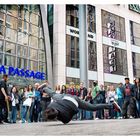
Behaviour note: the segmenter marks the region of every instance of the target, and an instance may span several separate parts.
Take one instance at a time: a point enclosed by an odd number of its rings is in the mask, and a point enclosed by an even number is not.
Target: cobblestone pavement
[[[43,135],[49,136],[60,135],[58,136],[67,135],[83,135],[102,136],[108,136],[113,135],[111,136],[118,135],[126,135],[124,136],[131,135],[140,135],[140,119],[125,119],[121,120],[96,120],[76,121],[71,121],[69,124],[65,125],[60,122],[51,122],[31,123],[27,123],[23,124],[19,123],[15,124],[8,124],[0,125],[0,133],[1,137],[3,135],[9,136],[10,135],[19,136],[28,135],[34,135],[32,136],[38,135],[42,136]]]

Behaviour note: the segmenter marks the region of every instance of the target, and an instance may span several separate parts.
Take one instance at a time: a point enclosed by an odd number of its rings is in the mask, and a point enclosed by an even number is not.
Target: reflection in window
[[[88,22],[87,20],[88,24],[88,31],[91,32],[96,32],[96,28],[95,23],[96,25],[95,16],[95,7],[90,5],[89,4],[87,8],[88,12],[87,18]]]
[[[39,61],[45,62],[45,52],[43,51],[39,51]]]
[[[31,61],[30,59],[29,64],[29,69],[34,71],[38,71],[38,62],[34,61]]]
[[[21,19],[25,21],[29,21],[29,17],[28,4],[27,6],[25,5],[20,5],[18,8],[18,14]]]
[[[136,23],[132,21],[130,21],[131,37],[131,43],[135,45],[140,46],[140,24]]]
[[[0,25],[6,26],[5,25],[5,17],[6,17],[5,13],[0,12]]]
[[[38,48],[38,38],[31,35],[29,37],[29,46],[33,47],[34,48]]]
[[[110,37],[108,38],[112,38],[122,41],[126,42],[124,41],[126,41],[125,34],[125,19],[116,15],[113,14],[106,11],[102,10],[102,32],[103,36]]]
[[[28,34],[22,32],[18,32],[18,42],[19,44],[28,45]]]
[[[3,42],[4,41],[0,40],[0,52],[4,51],[3,50]]]
[[[30,59],[38,60],[38,51],[34,49],[31,49],[30,47],[29,53]]]
[[[6,26],[8,27],[16,30],[17,29],[17,25],[18,21],[17,23],[17,18],[13,17],[9,15],[7,15],[6,20]]]
[[[17,52],[18,56],[23,57],[25,57],[26,59],[27,55],[27,47],[26,47],[19,45],[17,47]]]
[[[17,67],[23,69],[21,68],[27,69],[27,59],[22,58],[18,57],[17,60]]]
[[[78,28],[79,26],[78,13],[79,15],[78,10],[78,5],[66,5],[66,24],[74,27]]]
[[[0,65],[2,65],[3,61],[3,55],[0,51]]]
[[[30,21],[33,25],[34,24],[38,26],[39,18],[39,16],[33,13],[30,13]]]
[[[18,29],[20,32],[24,32],[25,34],[28,33],[29,29],[29,25],[28,22],[22,20],[18,20]]]
[[[15,44],[8,42],[6,42],[6,46],[5,51],[7,53],[14,54],[14,56],[16,52],[16,48]]]
[[[0,26],[0,38],[4,38],[5,31],[5,27],[1,25]]]
[[[12,15],[13,16],[17,17],[18,15],[18,6],[16,5],[7,5],[7,13]]]
[[[136,53],[132,52],[132,57],[133,69],[134,77],[140,77],[140,54],[138,53]]]
[[[80,80],[81,79],[77,78],[66,77],[66,84],[68,84],[69,86],[70,82],[74,82],[75,85],[79,85],[80,84]]]
[[[44,45],[44,40],[43,39],[39,39],[39,49],[44,50],[45,46]]]
[[[30,24],[30,34],[34,36],[37,36],[38,38],[39,28],[38,27],[32,24]]]
[[[96,47],[96,43],[92,42],[93,41],[88,41],[88,69],[90,70],[97,71],[97,54]]]
[[[127,56],[126,52],[127,54],[126,50],[121,49],[105,45],[103,45],[103,57],[104,67],[104,71],[105,73],[109,73],[121,75],[127,76],[128,73],[127,68]]]
[[[66,38],[66,45],[67,43],[66,48],[66,59],[67,65],[68,67],[72,67],[79,68],[79,38],[67,35]]]
[[[2,12],[6,12],[6,5],[2,5],[1,3],[0,8],[1,13]]]
[[[46,71],[46,64],[45,63],[39,62],[39,71],[42,72]]]
[[[15,64],[15,57],[10,55],[5,55],[5,60],[4,65],[9,66],[13,66],[14,68]]]
[[[17,31],[10,28],[6,28],[6,39],[10,40],[14,42],[16,42],[17,38]]]

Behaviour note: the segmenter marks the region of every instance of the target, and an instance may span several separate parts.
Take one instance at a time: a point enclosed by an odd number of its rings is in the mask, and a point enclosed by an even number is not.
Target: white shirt
[[[13,92],[12,94],[12,106],[16,106],[16,103]]]

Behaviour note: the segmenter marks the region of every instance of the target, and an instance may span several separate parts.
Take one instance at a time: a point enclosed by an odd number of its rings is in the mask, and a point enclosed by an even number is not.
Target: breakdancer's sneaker
[[[120,107],[115,100],[112,104],[113,104],[113,106],[114,110],[121,113],[122,111]]]

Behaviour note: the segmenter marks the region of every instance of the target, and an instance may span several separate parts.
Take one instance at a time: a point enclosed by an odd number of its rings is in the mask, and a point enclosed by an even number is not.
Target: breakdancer
[[[115,102],[111,104],[92,104],[87,102],[83,100],[82,100],[76,96],[68,94],[63,94],[55,93],[55,91],[51,90],[48,86],[48,82],[45,83],[39,86],[38,90],[39,90],[46,93],[51,97],[52,97],[53,101],[48,106],[45,112],[46,118],[48,120],[52,120],[56,119],[64,123],[65,124],[69,123],[72,119],[74,115],[78,113],[78,108],[81,109],[89,111],[94,111],[102,109],[108,109],[113,108],[119,112],[121,112],[121,110],[117,103]]]

